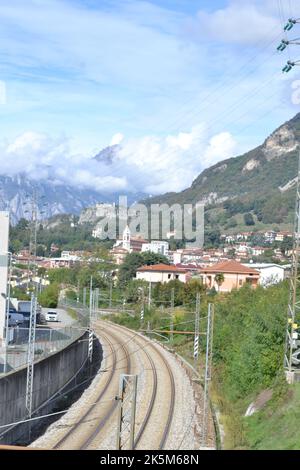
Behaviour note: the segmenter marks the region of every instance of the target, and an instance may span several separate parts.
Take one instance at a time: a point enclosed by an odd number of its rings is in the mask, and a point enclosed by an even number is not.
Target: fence
[[[48,356],[65,348],[79,338],[88,327],[89,323],[88,310],[76,304],[76,313],[74,310],[74,322],[67,326],[50,328],[46,326],[36,328],[35,343],[35,350],[34,355],[36,361],[47,358]],[[0,348],[0,374],[10,372],[21,368],[27,365],[28,348],[29,328],[21,327],[17,327],[9,328],[8,336],[9,340],[8,348]],[[65,302],[60,306],[63,308],[71,308],[71,304]]]

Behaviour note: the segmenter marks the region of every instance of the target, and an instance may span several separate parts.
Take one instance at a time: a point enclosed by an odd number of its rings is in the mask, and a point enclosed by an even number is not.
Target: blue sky
[[[260,143],[274,129],[299,111],[299,104],[292,96],[298,86],[299,68],[285,77],[280,71],[289,58],[300,58],[300,49],[293,48],[282,54],[275,52],[281,38],[284,18],[300,14],[296,9],[297,1],[256,0],[154,0],[150,1],[118,0],[97,1],[91,0],[28,0],[12,0],[0,6],[0,79],[5,83],[6,99],[0,106],[1,129],[0,140],[0,162],[3,170],[12,174],[22,170],[37,178],[51,177],[58,181],[109,191],[145,191],[153,193],[185,189],[204,168],[221,160],[241,153]],[[123,150],[110,167],[90,161],[90,157],[109,144],[120,142]],[[300,35],[300,24],[292,35]]]

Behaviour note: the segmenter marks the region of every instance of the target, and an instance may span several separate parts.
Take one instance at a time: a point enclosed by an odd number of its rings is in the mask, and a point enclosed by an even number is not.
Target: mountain
[[[245,213],[252,213],[254,224],[259,228],[265,225],[279,224],[287,225],[291,223],[293,218],[295,185],[297,181],[298,151],[300,140],[300,112],[295,117],[278,128],[259,146],[243,155],[225,160],[205,170],[195,179],[190,188],[178,193],[170,193],[147,200],[146,203],[166,203],[170,205],[177,203],[195,203],[201,201],[205,203],[207,211],[207,218],[211,218],[211,222],[222,227],[231,226],[226,228],[239,227],[244,224],[242,217]]]
[[[117,155],[119,150],[120,150],[120,145],[113,145],[105,148],[98,153],[94,158],[96,161],[107,164],[108,165],[112,164],[112,163],[114,159]]]
[[[25,174],[20,174],[13,177],[0,175],[0,210],[10,210],[12,223],[16,223],[21,217],[27,218],[31,209],[31,199],[35,190],[38,194],[39,218],[48,218],[56,214],[69,213],[79,214],[86,206],[92,205],[102,200],[101,195],[95,191],[79,189],[71,186],[54,184],[50,181],[40,181],[30,180]]]
[[[31,179],[26,175],[21,173],[14,176],[0,175],[0,210],[9,210],[11,215],[11,221],[14,225],[21,217],[29,218],[30,200],[35,190],[38,196],[38,204],[39,208],[38,215],[39,219],[48,219],[55,215],[64,214],[73,214],[78,215],[87,207],[93,206],[100,203],[109,203],[118,202],[118,194],[102,194],[96,191],[88,189],[81,189],[75,186],[53,183],[51,179],[38,181]],[[118,151],[119,146],[116,145],[106,148],[99,152],[94,158],[96,161],[110,165],[114,157]],[[144,193],[127,193],[128,202],[132,203],[146,196]]]

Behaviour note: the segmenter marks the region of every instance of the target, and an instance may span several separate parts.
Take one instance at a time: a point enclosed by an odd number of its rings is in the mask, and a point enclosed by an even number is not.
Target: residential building
[[[275,284],[281,281],[285,278],[285,268],[281,265],[269,263],[248,263],[244,265],[250,268],[252,268],[260,272],[259,284],[265,287],[270,285]]]
[[[282,242],[283,241],[285,237],[292,238],[293,236],[292,232],[286,231],[282,231],[277,233],[276,232],[275,241],[280,242]]]
[[[177,279],[182,282],[187,282],[187,273],[188,271],[184,268],[177,267],[173,265],[157,264],[158,265],[144,266],[140,267],[136,273],[136,279],[143,280],[152,284],[163,283],[167,283],[173,280]]]
[[[272,230],[268,231],[267,230],[264,234],[264,237],[266,242],[271,244],[274,243],[276,236],[276,232]]]
[[[154,253],[163,255],[167,257],[168,256],[169,248],[169,243],[164,241],[152,241],[149,243],[144,243],[142,246],[142,252],[152,252]]]
[[[257,287],[260,275],[259,271],[242,264],[234,260],[228,260],[230,261],[220,262],[215,264],[207,268],[203,268],[201,271],[201,276],[204,284],[210,289],[214,288],[220,292],[229,292],[233,289],[242,287],[245,283],[249,283],[253,288]],[[217,275],[223,274],[224,280],[220,285],[216,280]]]

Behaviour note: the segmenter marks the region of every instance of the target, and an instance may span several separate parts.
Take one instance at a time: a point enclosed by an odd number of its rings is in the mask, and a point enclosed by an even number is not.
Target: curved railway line
[[[138,333],[119,325],[102,321],[96,321],[93,329],[104,346],[104,353],[105,367],[99,381],[95,386],[95,389],[85,404],[76,404],[69,417],[57,426],[57,432],[53,433],[49,445],[53,449],[77,449],[81,450],[113,448],[115,444],[118,402],[114,399],[118,392],[120,374],[138,374],[138,397],[136,415],[136,423],[134,449],[164,449],[168,443],[168,439],[172,430],[172,425],[175,407],[176,387],[172,369],[163,350],[152,341]]]
[[[72,441],[74,435],[82,425],[89,421],[90,417],[95,420],[91,415],[96,409],[98,404],[102,405],[102,401],[109,390],[112,381],[117,371],[117,366],[118,362],[117,357],[117,352],[114,346],[114,344],[109,337],[118,343],[118,340],[116,336],[110,333],[109,335],[101,335],[105,340],[108,345],[111,352],[112,362],[109,375],[105,383],[101,388],[100,392],[97,397],[95,402],[91,404],[85,412],[79,419],[57,442],[53,447],[53,449],[68,448],[68,444],[70,440]],[[96,428],[89,434],[87,433],[82,443],[78,448],[81,450],[86,449],[109,420],[115,411],[118,403],[114,400],[112,404],[107,411],[97,424]],[[125,346],[121,344],[120,347],[123,350],[126,362],[124,373],[129,374],[131,370],[131,360],[128,351]]]

